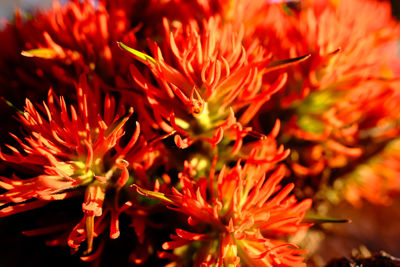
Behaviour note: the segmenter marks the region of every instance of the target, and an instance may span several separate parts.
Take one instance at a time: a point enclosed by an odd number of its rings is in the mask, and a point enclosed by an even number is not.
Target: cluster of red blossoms
[[[113,0],[85,1],[71,0],[63,5],[55,1],[51,9],[28,15],[16,11],[14,20],[1,29],[0,69],[1,113],[14,115],[15,120],[4,119],[0,136],[5,140],[1,147],[0,217],[8,216],[70,199],[81,199],[80,216],[72,224],[48,225],[36,230],[25,231],[28,235],[43,234],[54,235],[51,244],[67,245],[85,261],[100,260],[108,238],[115,239],[124,234],[120,227],[120,217],[128,218],[137,245],[130,256],[131,264],[144,264],[152,257],[169,266],[305,266],[304,256],[307,252],[293,236],[304,236],[312,225],[311,214],[315,214],[321,202],[332,202],[332,194],[359,207],[363,198],[378,204],[387,204],[400,190],[399,168],[400,164],[400,62],[397,54],[400,25],[392,16],[390,2],[371,0],[300,0],[296,1],[248,0]],[[21,135],[5,133],[17,123],[21,126]]]

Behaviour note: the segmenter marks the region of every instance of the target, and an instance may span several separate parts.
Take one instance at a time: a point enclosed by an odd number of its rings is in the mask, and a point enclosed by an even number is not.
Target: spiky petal
[[[9,178],[1,177],[0,186],[8,191],[0,195],[0,200],[3,206],[0,212],[0,216],[5,216],[42,206],[51,201],[63,199],[81,194],[82,190],[86,191],[85,201],[82,205],[84,217],[71,233],[68,242],[71,247],[78,248],[82,241],[87,240],[88,244],[86,253],[90,253],[92,249],[93,239],[105,228],[98,224],[106,218],[107,213],[111,212],[111,238],[119,237],[118,222],[118,215],[133,204],[128,201],[122,207],[103,203],[109,188],[116,190],[115,199],[117,204],[119,199],[119,192],[127,183],[130,175],[128,169],[132,169],[132,165],[126,160],[138,159],[135,164],[140,165],[140,155],[144,155],[143,150],[135,144],[139,137],[139,129],[138,124],[135,132],[126,146],[122,146],[121,139],[124,135],[124,127],[133,112],[131,108],[126,114],[122,106],[118,107],[115,102],[114,98],[107,94],[104,101],[101,100],[99,90],[90,90],[83,76],[77,88],[77,104],[69,107],[63,97],[58,98],[50,89],[46,104],[35,107],[28,99],[23,113],[18,115],[19,120],[27,133],[23,140],[12,134],[18,144],[19,149],[6,144],[10,153],[0,152],[0,158],[7,163],[13,163],[17,169],[30,170],[34,174],[33,178],[21,179],[15,176]]]

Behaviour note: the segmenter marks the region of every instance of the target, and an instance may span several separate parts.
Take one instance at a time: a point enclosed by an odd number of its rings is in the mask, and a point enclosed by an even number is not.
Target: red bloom
[[[139,124],[137,124],[135,133],[123,148],[121,139],[124,135],[124,127],[132,113],[133,109],[124,115],[123,107],[117,106],[113,97],[106,95],[104,101],[104,106],[99,105],[102,101],[98,88],[93,91],[88,89],[85,79],[82,78],[77,89],[77,106],[71,105],[69,109],[63,97],[57,98],[50,89],[47,102],[37,108],[27,99],[24,112],[18,115],[19,120],[26,130],[27,136],[22,140],[11,134],[19,144],[21,150],[6,144],[12,152],[7,154],[0,151],[0,158],[8,163],[13,163],[20,169],[30,169],[36,174],[33,178],[23,179],[16,177],[9,178],[1,177],[0,186],[8,191],[0,195],[1,203],[3,207],[0,211],[2,217],[42,206],[53,200],[60,200],[80,194],[82,189],[86,191],[85,198],[82,208],[84,216],[81,222],[74,228],[69,237],[68,244],[72,247],[77,249],[82,241],[87,239],[88,245],[86,253],[91,252],[93,238],[104,230],[104,222],[107,213],[111,212],[111,226],[110,237],[115,238],[119,237],[118,220],[118,215],[133,204],[130,200],[119,206],[119,193],[131,178],[128,169],[134,167],[138,168],[141,162],[145,159],[151,164],[151,156],[146,155],[146,151],[142,145],[135,145],[139,137]],[[113,203],[103,203],[108,190],[115,191]]]
[[[49,11],[38,11],[31,19],[25,19],[20,12],[15,13],[15,23],[7,25],[1,33],[7,40],[6,44],[2,44],[0,55],[0,79],[2,95],[16,102],[23,102],[22,96],[14,91],[24,92],[24,96],[34,100],[37,96],[42,97],[50,87],[57,89],[57,93],[68,96],[82,73],[94,76],[104,89],[129,86],[124,78],[129,73],[128,68],[129,61],[118,48],[116,41],[123,41],[132,46],[136,46],[135,28],[131,25],[130,16],[136,1],[120,1],[116,6],[115,1],[101,0],[94,6],[93,1],[69,1],[62,5],[56,0]]]
[[[214,173],[216,159],[208,178],[196,179],[190,175],[191,171],[189,167],[179,175],[180,183],[179,189],[174,187],[169,195],[137,188],[138,192],[151,197],[157,198],[169,204],[170,208],[187,215],[191,231],[176,229],[176,235],[171,236],[173,240],[163,244],[163,249],[175,249],[180,258],[181,263],[196,266],[220,266],[225,265],[242,266],[304,266],[301,255],[304,251],[295,249],[295,245],[285,243],[281,238],[285,235],[292,234],[302,229],[307,229],[308,225],[301,223],[305,212],[311,205],[311,200],[297,201],[293,195],[289,195],[295,185],[289,184],[282,188],[279,184],[286,174],[282,165],[267,178],[267,172],[272,169],[265,156],[259,159],[260,147],[252,151],[246,163],[239,162],[231,169],[224,166],[218,174]],[[197,248],[193,258],[191,247]],[[185,251],[191,254],[186,256]]]
[[[325,168],[341,168],[349,165],[350,161],[357,159],[366,151],[370,151],[375,149],[369,140],[386,141],[399,134],[397,123],[399,113],[397,107],[400,99],[397,92],[397,77],[392,69],[394,58],[397,53],[397,40],[400,28],[392,16],[389,2],[371,1],[319,1],[310,0],[302,2],[301,8],[291,10],[272,6],[263,10],[266,19],[257,24],[253,33],[260,38],[271,36],[265,40],[265,46],[270,48],[278,59],[310,53],[311,57],[306,61],[290,69],[286,86],[267,105],[264,111],[275,111],[282,108],[289,119],[283,122],[283,138],[291,143],[293,152],[292,161],[292,168],[298,175],[320,175]],[[377,17],[372,23],[370,17]]]
[[[121,44],[122,47],[130,52],[139,60],[148,66],[157,81],[157,86],[150,82],[151,77],[146,77],[133,66],[131,68],[132,77],[143,90],[153,111],[155,121],[152,125],[169,133],[179,133],[175,137],[176,144],[181,148],[185,148],[198,139],[206,140],[214,146],[221,141],[225,131],[230,131],[235,126],[240,128],[239,123],[247,124],[262,105],[285,84],[287,76],[283,73],[273,84],[262,85],[263,75],[267,72],[284,66],[292,61],[298,61],[304,58],[271,63],[271,55],[255,42],[243,47],[243,28],[238,30],[228,23],[222,24],[219,17],[213,17],[199,25],[193,20],[188,25],[174,24],[171,32],[169,23],[164,20],[167,44],[163,53],[156,43],[150,45],[154,58]],[[241,114],[237,122],[235,114],[241,110]]]

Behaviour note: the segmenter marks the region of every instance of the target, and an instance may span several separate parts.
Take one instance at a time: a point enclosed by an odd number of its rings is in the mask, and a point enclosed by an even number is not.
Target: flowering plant
[[[320,241],[313,238],[316,233],[330,241],[323,223],[349,221],[342,218],[329,218],[330,210],[345,200],[360,209],[364,199],[378,205],[391,205],[400,190],[399,170],[400,76],[397,49],[400,27],[392,14],[388,1],[366,0],[300,0],[296,1],[206,0],[116,0],[83,1],[71,0],[64,4],[54,2],[52,8],[28,15],[16,10],[14,21],[6,24],[0,32],[3,42],[0,51],[0,83],[3,114],[12,114],[16,120],[4,119],[0,155],[0,217],[45,209],[50,218],[59,204],[70,199],[79,203],[70,217],[72,223],[40,224],[37,229],[23,231],[27,235],[48,235],[50,245],[68,245],[82,260],[101,264],[113,239],[131,236],[129,263],[154,266],[305,266],[318,256],[313,252]],[[21,126],[21,134],[4,134],[17,125]]]

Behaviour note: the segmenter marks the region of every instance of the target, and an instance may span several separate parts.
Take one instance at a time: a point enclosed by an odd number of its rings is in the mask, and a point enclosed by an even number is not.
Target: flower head
[[[190,168],[179,174],[180,184],[178,188],[173,188],[171,193],[164,193],[150,191],[137,187],[139,193],[162,200],[172,209],[184,214],[188,217],[189,229],[185,230],[180,228],[176,230],[176,234],[170,237],[174,240],[164,243],[163,248],[168,250],[173,249],[182,261],[188,260],[187,264],[197,266],[220,266],[224,265],[241,266],[256,264],[260,266],[304,266],[301,255],[304,251],[296,249],[295,245],[286,243],[281,237],[298,232],[302,229],[307,229],[308,225],[301,222],[305,213],[311,206],[310,199],[298,202],[294,196],[289,194],[293,190],[294,184],[283,186],[279,184],[285,175],[285,168],[281,166],[271,173],[271,165],[256,159],[258,152],[256,148],[246,162],[238,161],[235,167],[231,168],[224,166],[219,172],[215,174],[215,159],[209,177],[197,178],[191,176]],[[195,254],[192,259],[191,248],[196,248]]]
[[[24,96],[36,101],[44,96],[49,87],[55,88],[59,94],[68,96],[82,73],[93,76],[103,88],[127,87],[124,77],[128,72],[129,61],[118,48],[116,41],[123,41],[132,46],[136,46],[135,28],[131,25],[130,16],[136,1],[119,1],[118,5],[111,1],[105,0],[97,1],[96,5],[91,1],[68,1],[64,4],[54,1],[52,8],[48,10],[37,11],[31,18],[25,18],[20,11],[16,12],[14,22],[7,25],[1,33],[8,41],[2,47],[0,54],[1,62],[0,66],[1,72],[0,79],[2,95],[18,103],[23,101],[22,94],[16,94],[15,91],[24,92]]]
[[[25,110],[18,115],[18,119],[25,129],[26,137],[22,140],[11,134],[19,144],[20,149],[7,145],[11,153],[0,152],[0,158],[7,163],[14,164],[17,168],[30,169],[35,174],[32,178],[24,179],[14,176],[10,178],[1,177],[0,186],[8,191],[0,195],[1,205],[0,215],[5,216],[42,206],[50,201],[59,200],[78,195],[85,191],[85,197],[82,206],[84,216],[80,223],[76,225],[69,237],[68,244],[72,247],[77,249],[82,241],[88,240],[87,254],[91,251],[93,238],[104,230],[104,223],[107,213],[111,212],[111,227],[110,234],[111,238],[119,237],[118,215],[133,204],[130,200],[120,205],[119,194],[131,178],[128,170],[137,167],[145,160],[151,162],[151,157],[147,157],[145,146],[136,144],[139,138],[139,124],[136,124],[136,131],[128,141],[122,141],[124,134],[124,128],[133,111],[131,108],[126,114],[122,106],[117,106],[114,98],[109,95],[102,101],[98,88],[93,90],[89,89],[85,78],[82,77],[77,88],[77,105],[71,105],[69,109],[63,97],[57,98],[53,91],[49,91],[47,102],[37,108],[27,99]],[[113,191],[114,200],[106,203],[106,196],[108,191]]]
[[[348,166],[351,161],[359,159],[364,153],[375,149],[373,144],[367,140],[386,141],[398,135],[398,111],[394,104],[398,102],[398,76],[393,68],[393,55],[397,54],[398,23],[391,17],[390,3],[374,1],[311,1],[304,1],[298,9],[290,9],[274,6],[264,10],[266,18],[254,31],[255,36],[271,36],[265,40],[264,45],[272,50],[274,56],[281,58],[308,53],[312,54],[308,60],[292,67],[288,71],[288,80],[286,84],[265,107],[264,111],[283,110],[287,119],[283,120],[283,139],[290,143],[293,153],[291,159],[292,170],[300,176],[318,176],[326,169],[342,168]],[[281,23],[275,21],[267,18],[277,18]],[[370,17],[377,17],[372,24]]]
[[[240,124],[247,124],[262,105],[275,93],[281,89],[287,77],[284,73],[272,83],[267,85],[262,85],[262,79],[266,72],[286,66],[289,62],[301,61],[304,57],[292,60],[279,62],[270,62],[271,55],[255,42],[243,46],[243,28],[238,29],[227,23],[222,23],[220,17],[216,16],[204,21],[200,25],[193,20],[186,25],[178,24],[172,24],[172,30],[168,21],[164,21],[166,40],[164,53],[156,43],[149,44],[154,58],[128,47],[121,43],[121,47],[129,51],[139,60],[146,64],[157,81],[157,85],[152,84],[151,77],[144,76],[135,66],[131,67],[132,78],[143,90],[154,114],[154,128],[160,128],[169,133],[178,133],[175,137],[175,142],[180,148],[184,148],[192,144],[196,139],[203,139],[214,145],[220,142],[225,132]],[[241,111],[239,119],[234,114]]]

